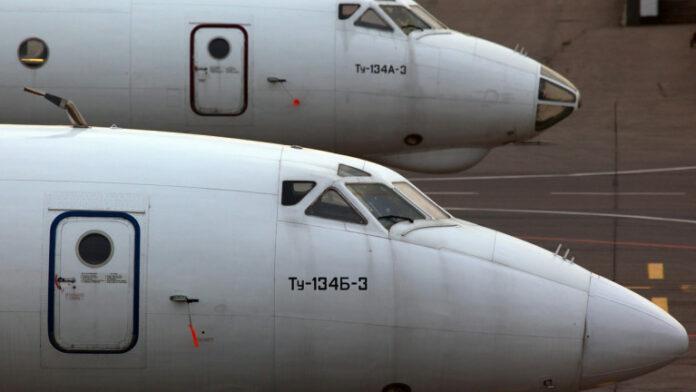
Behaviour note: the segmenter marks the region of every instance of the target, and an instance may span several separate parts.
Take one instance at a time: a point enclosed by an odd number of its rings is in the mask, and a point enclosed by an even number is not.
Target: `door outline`
[[[214,117],[237,117],[243,115],[246,111],[248,107],[248,87],[249,65],[249,37],[248,32],[241,24],[198,24],[192,31],[190,35],[190,68],[189,72],[190,94],[190,106],[193,112],[199,116]],[[195,34],[202,28],[219,28],[236,29],[242,32],[244,39],[244,55],[243,90],[244,96],[242,109],[237,113],[231,114],[210,114],[202,113],[196,108],[195,95]]]
[[[135,218],[129,214],[121,212],[87,211],[69,211],[59,215],[53,220],[50,230],[49,257],[48,286],[48,335],[51,345],[58,351],[69,354],[123,354],[133,349],[137,344],[139,337],[139,318],[140,312],[139,308],[140,294],[140,228],[139,224]],[[55,316],[54,312],[55,298],[55,256],[56,234],[58,226],[63,220],[74,217],[91,218],[113,218],[126,220],[131,224],[134,230],[134,255],[133,266],[134,270],[133,289],[133,314],[132,318],[133,324],[133,332],[131,342],[126,348],[119,350],[70,350],[63,347],[56,341],[54,328]]]

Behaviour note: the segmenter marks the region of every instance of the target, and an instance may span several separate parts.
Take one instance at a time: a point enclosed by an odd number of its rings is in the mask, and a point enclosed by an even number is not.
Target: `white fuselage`
[[[540,64],[524,55],[485,40],[444,29],[404,32],[380,7],[385,4],[416,5],[408,0],[377,2],[369,0],[351,1],[362,7],[346,20],[338,19],[339,0],[216,0],[204,1],[116,0],[105,2],[70,0],[60,2],[0,0],[0,102],[0,123],[53,124],[65,122],[62,113],[46,111],[42,103],[22,94],[22,86],[36,87],[75,101],[92,125],[180,131],[300,145],[351,154],[403,168],[422,171],[441,172],[462,170],[480,161],[492,147],[535,137],[540,73]],[[33,38],[41,39],[47,48],[45,63],[21,63],[17,56],[21,42]],[[355,24],[368,8],[382,15],[391,32]],[[221,59],[214,57],[209,45],[218,38],[229,43],[229,54]],[[576,109],[578,93],[571,84],[576,101],[562,104]]]
[[[399,222],[388,228],[370,212],[373,206],[351,191],[356,184],[409,185],[403,177],[386,168],[353,158],[298,148],[210,137],[112,129],[75,129],[67,127],[0,126],[0,317],[0,391],[348,391],[381,391],[387,384],[402,383],[417,391],[538,391],[551,386],[558,391],[572,391],[639,375],[668,363],[687,349],[688,341],[683,326],[649,301],[552,253],[501,233],[450,217]],[[342,220],[347,208],[330,220],[316,207],[327,191],[339,196],[359,220]],[[101,265],[98,244],[83,249],[83,240],[93,234],[108,236],[112,248]],[[286,181],[314,185],[304,197],[286,204]],[[353,167],[351,177],[338,176],[339,164]],[[418,206],[413,193],[401,196]],[[342,204],[333,198],[327,210]]]

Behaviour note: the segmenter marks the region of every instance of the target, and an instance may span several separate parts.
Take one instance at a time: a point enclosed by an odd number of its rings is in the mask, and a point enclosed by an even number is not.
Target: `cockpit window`
[[[309,208],[305,211],[306,215],[355,224],[366,224],[365,219],[341,196],[339,192],[334,189],[330,188],[323,193]]]
[[[448,219],[451,217],[436,204],[425,196],[417,189],[412,185],[407,182],[394,182],[393,184],[399,192],[413,204],[430,217],[437,220],[440,219]]]
[[[430,25],[434,29],[448,29],[448,27],[422,7],[418,5],[413,5],[410,9],[421,19]]]
[[[549,81],[544,79],[540,79],[539,95],[538,99],[542,100],[559,102],[570,103],[575,103],[576,97],[572,92],[567,89]]]
[[[565,85],[573,89],[577,90],[576,86],[566,78],[559,73],[552,69],[546,66],[542,65],[541,68],[541,74],[542,76]]]
[[[569,116],[574,111],[574,107],[566,106],[539,104],[537,108],[536,130],[541,131],[546,130]]]
[[[367,172],[354,167],[343,164],[340,164],[338,168],[337,174],[341,177],[371,177],[371,174]]]
[[[352,16],[359,10],[360,6],[360,4],[340,4],[339,7],[339,18],[340,20],[344,20],[348,19]]]
[[[422,31],[431,29],[430,25],[420,18],[412,11],[408,7],[393,5],[381,5],[381,7],[386,13],[403,31],[407,35],[414,31]]]
[[[374,29],[391,32],[393,30],[389,24],[373,9],[369,7],[363,14],[355,23],[356,26]]]
[[[548,67],[541,65],[539,85],[536,127],[536,131],[542,131],[549,128],[572,114],[576,106],[579,105],[579,91],[570,81],[557,72]]]
[[[390,229],[394,224],[404,221],[412,222],[416,220],[422,220],[427,218],[420,211],[403,198],[393,189],[383,184],[373,183],[367,184],[347,184],[348,189],[357,197],[380,222],[386,229]]]
[[[316,182],[304,181],[283,181],[282,206],[292,206],[296,205],[302,201],[308,193],[312,191],[316,185]]]

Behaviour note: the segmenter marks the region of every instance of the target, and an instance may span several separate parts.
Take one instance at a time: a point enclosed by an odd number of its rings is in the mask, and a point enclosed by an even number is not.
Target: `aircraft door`
[[[57,217],[51,227],[50,259],[49,270],[48,328],[50,342],[58,350],[67,353],[125,353],[134,347],[138,339],[139,291],[139,255],[140,231],[137,221],[128,214],[107,212],[101,213],[67,212]]]
[[[248,104],[248,35],[245,29],[239,25],[199,25],[193,30],[191,38],[191,63],[190,76],[191,102],[192,110],[197,114],[203,116],[239,116],[245,112]]]

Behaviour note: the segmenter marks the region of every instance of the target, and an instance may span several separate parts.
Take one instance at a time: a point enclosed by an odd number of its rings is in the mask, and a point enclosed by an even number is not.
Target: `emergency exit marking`
[[[648,271],[648,278],[651,280],[663,280],[664,278],[664,264],[662,263],[648,263],[647,267]]]

